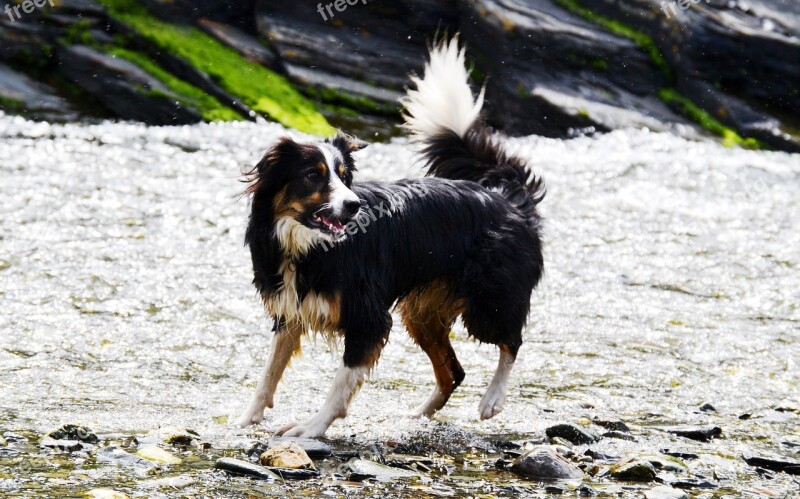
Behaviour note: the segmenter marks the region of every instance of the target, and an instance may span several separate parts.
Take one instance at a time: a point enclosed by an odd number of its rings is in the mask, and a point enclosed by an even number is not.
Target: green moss
[[[576,0],[554,0],[556,4],[600,26],[617,35],[631,40],[635,43],[648,54],[652,61],[664,74],[668,80],[672,81],[672,72],[666,61],[652,38],[646,34],[632,27],[618,21],[601,15],[583,6]]]
[[[664,88],[659,91],[659,96],[664,102],[678,105],[686,115],[706,129],[723,138],[723,144],[729,147],[735,146],[739,146],[750,149],[761,149],[765,147],[756,139],[752,138],[743,138],[735,131],[727,127],[704,110],[700,108],[690,100],[671,88]]]
[[[89,30],[92,25],[91,21],[84,19],[74,24],[70,25],[59,39],[60,42],[66,45],[70,45],[79,44],[92,46],[96,45],[92,36]]]
[[[238,97],[253,110],[285,125],[309,133],[321,135],[333,134],[335,130],[316,109],[311,101],[302,96],[285,78],[256,63],[248,61],[235,51],[194,27],[174,25],[153,17],[143,6],[132,0],[100,0],[108,8],[112,16],[127,24],[164,50],[183,58],[216,81],[225,90]]]
[[[20,100],[12,98],[6,97],[0,95],[0,110],[11,113],[19,113],[26,110],[26,106],[24,102]]]
[[[319,87],[313,88],[309,87],[308,92],[324,102],[342,107],[346,107],[355,110],[363,110],[378,114],[396,114],[400,108],[394,106],[380,103],[366,96],[348,94],[331,88],[323,88]]]
[[[644,33],[619,21],[598,14],[583,6],[576,0],[553,0],[560,6],[602,27],[615,34],[632,40],[643,50],[647,53],[652,61],[663,73],[670,84],[674,84],[674,76],[671,69],[652,38]],[[732,147],[737,145],[749,149],[760,149],[765,147],[757,139],[741,137],[736,131],[727,127],[672,87],[664,87],[658,93],[659,98],[666,103],[678,105],[684,114],[704,128],[721,137],[724,145]],[[605,60],[601,62],[607,67]]]
[[[242,120],[241,116],[235,111],[225,106],[216,99],[198,88],[176,77],[159,66],[145,55],[141,53],[119,47],[106,47],[105,51],[109,54],[126,60],[136,65],[160,81],[179,97],[177,98],[184,106],[198,110],[206,121],[229,121]]]
[[[597,59],[593,61],[592,62],[592,66],[594,69],[601,70],[606,70],[608,67],[608,62],[602,59]]]

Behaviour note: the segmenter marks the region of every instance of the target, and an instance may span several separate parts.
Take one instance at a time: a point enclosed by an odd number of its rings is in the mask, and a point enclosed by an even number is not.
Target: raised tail
[[[536,218],[536,205],[544,198],[545,192],[542,180],[534,175],[522,159],[508,154],[495,140],[480,119],[484,98],[484,89],[475,97],[469,85],[469,77],[465,62],[465,49],[459,46],[458,36],[434,44],[430,51],[430,59],[425,68],[423,77],[410,77],[417,89],[409,89],[401,101],[405,109],[404,113],[405,125],[414,140],[422,145],[421,153],[426,163],[429,175],[451,179],[470,180],[502,193],[524,213]]]

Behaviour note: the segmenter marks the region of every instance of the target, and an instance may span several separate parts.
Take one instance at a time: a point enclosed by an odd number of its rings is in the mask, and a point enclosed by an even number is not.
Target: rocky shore
[[[669,10],[671,3],[657,0],[431,0],[373,1],[319,14],[317,2],[142,0],[61,0],[50,5],[0,16],[0,110],[39,119],[61,121],[105,119],[134,120],[156,125],[265,118],[309,133],[328,134],[334,126],[380,139],[397,133],[398,101],[410,71],[420,71],[427,44],[437,32],[460,32],[468,46],[477,84],[486,84],[489,122],[510,135],[537,134],[560,138],[631,127],[673,132],[687,137],[716,136],[729,145],[800,151],[800,90],[800,5],[789,0],[707,1]]]

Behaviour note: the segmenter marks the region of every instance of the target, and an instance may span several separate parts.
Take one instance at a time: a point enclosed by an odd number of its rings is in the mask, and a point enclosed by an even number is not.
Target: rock
[[[668,432],[681,437],[703,442],[708,442],[712,439],[721,436],[722,430],[718,427],[705,428],[697,427],[680,427],[678,428],[671,428],[666,430]]]
[[[636,438],[632,435],[625,433],[617,431],[609,431],[611,432],[606,432],[602,434],[603,437],[623,440],[635,442]]]
[[[85,444],[77,440],[57,440],[47,436],[40,441],[40,447],[60,450],[64,452],[74,452],[82,450],[86,447],[92,447],[91,444]]]
[[[620,481],[639,482],[650,482],[654,480],[656,476],[656,471],[652,464],[643,460],[639,460],[629,459],[618,464],[611,468],[611,474],[613,478]]]
[[[215,464],[215,468],[234,474],[246,476],[257,479],[266,480],[278,480],[282,478],[265,467],[237,459],[229,458],[219,458]]]
[[[246,32],[236,27],[203,18],[198,21],[199,26],[207,33],[214,37],[226,45],[233,48],[243,55],[247,60],[258,63],[272,69],[281,69],[282,64],[275,53],[257,39]]]
[[[196,123],[202,121],[202,117],[198,112],[179,103],[179,97],[160,81],[129,61],[111,56],[87,46],[74,45],[60,48],[58,52],[61,70],[70,81],[88,93],[95,96],[108,108],[121,118],[141,121],[155,125],[175,125]]]
[[[699,407],[699,411],[704,412],[717,412],[716,408],[713,405],[706,403]]]
[[[380,481],[385,481],[403,478],[409,478],[420,477],[419,473],[412,471],[385,465],[368,460],[362,459],[353,459],[346,464],[348,468],[355,477],[356,481],[361,481],[367,478],[374,478]]]
[[[592,487],[585,484],[581,484],[577,490],[577,495],[580,497],[593,497],[598,495],[598,492]]]
[[[604,453],[605,452],[596,451],[591,449],[587,449],[584,453],[584,456],[590,457],[594,460],[599,461],[615,461],[613,462],[619,461],[620,457],[616,455]]]
[[[782,472],[794,475],[800,475],[800,462],[776,457],[748,456],[747,455],[742,457],[748,465],[763,468],[768,470]]]
[[[630,433],[630,429],[627,424],[619,420],[607,420],[598,418],[594,418],[592,421],[594,424],[602,427],[610,431],[626,433]]]
[[[114,464],[119,466],[137,468],[151,469],[157,467],[154,463],[143,458],[129,453],[115,446],[111,446],[101,449],[98,453],[96,457],[97,462]]]
[[[564,494],[567,490],[565,487],[557,485],[547,485],[544,489],[546,493],[554,495],[559,495]]]
[[[154,445],[160,443],[164,443],[170,445],[183,446],[187,446],[191,445],[199,438],[199,434],[193,430],[174,427],[165,427],[150,431],[146,436],[138,436],[133,439],[139,446],[148,445]]]
[[[179,476],[162,478],[145,482],[146,485],[156,488],[177,489],[182,489],[194,485],[197,481],[189,475],[181,475]]]
[[[155,445],[147,445],[142,447],[137,451],[136,455],[143,458],[156,463],[171,464],[179,464],[183,461],[181,459]]]
[[[129,496],[121,492],[116,491],[112,489],[104,488],[100,488],[96,489],[93,489],[85,493],[85,497],[96,499],[128,499]]]
[[[515,460],[511,468],[514,471],[528,478],[542,480],[574,479],[578,479],[584,476],[583,472],[570,462],[556,453],[553,449],[543,447],[532,450]]]
[[[668,449],[662,449],[661,453],[666,455],[681,459],[688,460],[698,459],[700,455],[693,453],[681,451],[671,451]]]
[[[290,437],[276,437],[270,439],[268,443],[268,447],[276,446],[286,442],[295,442],[310,458],[322,458],[330,456],[333,453],[331,447],[327,444],[319,440],[310,438]]]
[[[0,436],[0,447],[5,447],[9,444],[8,443],[4,437],[2,436]]]
[[[4,64],[0,63],[0,109],[8,114],[19,114],[33,120],[62,121],[77,120],[81,115],[74,110],[71,104],[64,98],[56,95],[56,90],[49,85],[35,81],[26,75],[12,69]]]
[[[260,464],[265,466],[292,469],[315,469],[313,462],[302,448],[295,442],[288,441],[277,445],[262,453],[259,459]]]
[[[658,486],[645,492],[645,499],[689,499],[686,493],[668,486]]]
[[[83,442],[93,444],[99,443],[99,439],[89,428],[77,425],[70,424],[66,424],[57,429],[51,431],[46,435],[55,440],[70,440]]]
[[[706,480],[697,478],[682,478],[680,479],[674,479],[667,482],[670,485],[675,488],[686,489],[715,489],[719,486]]]
[[[594,443],[600,439],[599,435],[589,429],[570,423],[561,423],[546,429],[546,434],[550,439],[560,437],[576,445],[581,445]]]

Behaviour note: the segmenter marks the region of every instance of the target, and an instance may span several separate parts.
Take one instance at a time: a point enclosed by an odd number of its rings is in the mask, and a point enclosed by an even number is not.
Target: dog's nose
[[[344,208],[348,216],[352,217],[356,215],[360,209],[361,205],[360,201],[356,200],[349,200],[344,202]]]

